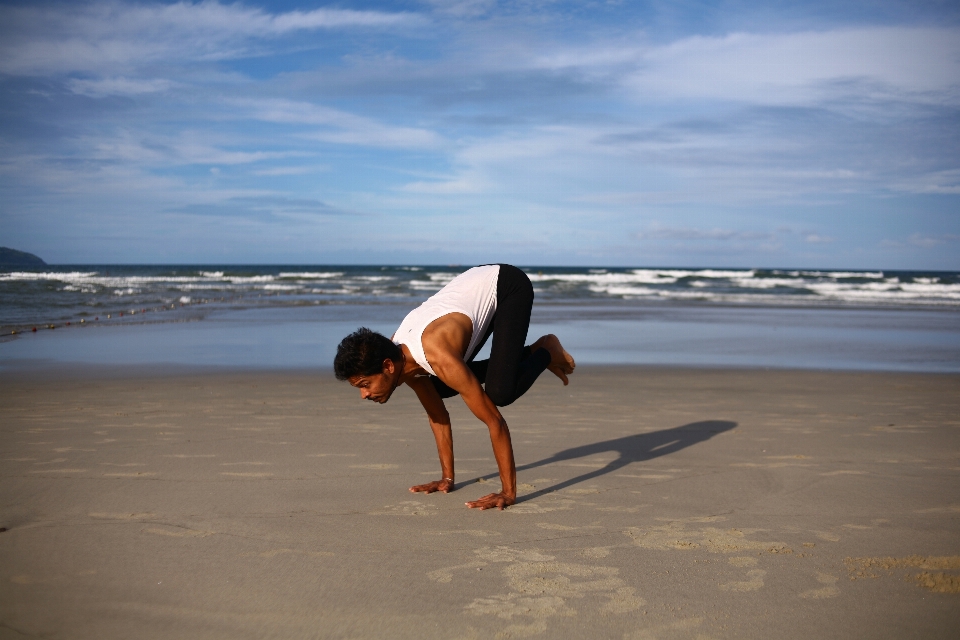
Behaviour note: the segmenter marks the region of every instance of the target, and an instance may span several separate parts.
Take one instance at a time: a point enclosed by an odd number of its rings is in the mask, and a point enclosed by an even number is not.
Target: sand
[[[960,375],[582,367],[565,389],[553,378],[542,380],[514,406],[504,409],[515,442],[522,502],[503,512],[468,511],[462,504],[497,488],[496,469],[485,428],[452,398],[458,490],[448,495],[410,495],[407,487],[439,476],[430,430],[412,394],[403,390],[385,407],[360,402],[355,391],[323,372],[158,374],[141,371],[0,375],[0,620],[0,637],[97,638],[770,638],[954,638],[960,621]]]

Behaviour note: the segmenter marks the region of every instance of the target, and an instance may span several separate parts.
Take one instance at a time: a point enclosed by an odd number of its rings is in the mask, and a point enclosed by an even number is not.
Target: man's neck
[[[400,374],[400,383],[405,383],[410,379],[426,373],[420,365],[416,361],[405,344],[400,345],[401,354]]]

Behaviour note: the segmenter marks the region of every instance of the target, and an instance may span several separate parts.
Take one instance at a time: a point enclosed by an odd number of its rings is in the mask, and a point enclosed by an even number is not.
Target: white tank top
[[[496,264],[472,268],[456,277],[442,289],[408,314],[394,334],[393,342],[399,345],[405,344],[416,362],[432,375],[436,375],[426,358],[422,344],[422,333],[431,322],[445,315],[455,312],[465,314],[473,323],[473,331],[470,342],[464,355],[465,360],[472,354],[485,335],[496,311],[497,301],[497,285],[500,267]]]

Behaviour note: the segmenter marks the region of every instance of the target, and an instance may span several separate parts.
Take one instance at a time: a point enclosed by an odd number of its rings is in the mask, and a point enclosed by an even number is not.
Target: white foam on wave
[[[660,275],[664,272],[644,271],[643,272],[623,273],[608,273],[566,274],[527,274],[532,282],[542,282],[547,283],[551,282],[568,283],[592,283],[597,285],[618,284],[674,284],[678,278],[668,275]]]
[[[770,289],[778,287],[804,288],[809,281],[799,278],[773,278],[767,277],[765,278],[734,278],[730,281],[737,286],[745,288],[749,288]]]
[[[856,284],[821,282],[807,284],[808,288],[823,296],[842,300],[861,301],[867,300],[888,301],[914,301],[921,300],[938,303],[960,300],[960,285],[952,284],[934,284],[892,283],[888,282]]]
[[[415,290],[426,291],[438,291],[442,288],[445,283],[432,282],[416,281],[412,281],[407,285],[411,288]]]
[[[262,287],[263,290],[272,291],[300,291],[304,289],[303,285],[283,284],[267,284]]]
[[[71,281],[97,276],[97,272],[10,272],[8,273],[0,273],[0,281],[35,280],[48,280]]]
[[[949,283],[956,277],[916,276],[907,273],[799,270],[711,269],[610,269],[596,268],[527,273],[538,291],[556,299],[607,296],[614,298],[647,300],[699,300],[704,302],[815,305],[820,304],[937,305],[960,306],[960,284]],[[45,281],[59,283],[51,289],[75,295],[115,297],[138,296],[147,306],[151,297],[173,301],[172,292],[182,292],[186,299],[228,295],[237,300],[262,292],[274,294],[336,296],[341,299],[375,296],[420,297],[437,291],[457,276],[459,272],[409,267],[404,275],[394,268],[377,270],[359,269],[283,272],[277,274],[231,275],[229,271],[185,272],[191,275],[125,275],[120,267],[108,274],[96,271],[30,272],[0,273],[0,282]]]
[[[688,276],[680,276],[683,277],[720,278],[730,278],[743,277],[748,276],[753,278],[756,274],[756,270],[750,270],[745,271],[737,270],[719,270],[705,269],[703,270],[691,271]]]
[[[435,272],[431,273],[426,274],[431,280],[437,282],[448,282],[454,279],[459,274],[455,273],[445,272]]]
[[[633,297],[637,297],[657,295],[659,291],[643,287],[617,285],[603,286],[591,285],[589,289],[597,293],[605,293],[609,295]]]
[[[344,275],[344,272],[281,272],[278,277],[284,279],[326,279],[340,277]]]
[[[395,280],[395,278],[391,276],[356,276],[351,279],[363,282],[381,282],[386,281]]]
[[[828,272],[822,275],[833,278],[866,278],[879,279],[884,277],[883,272],[860,272],[838,271]],[[819,272],[812,272],[808,275],[820,275]],[[803,275],[807,275],[806,271]]]
[[[130,286],[168,283],[210,282],[208,278],[196,276],[102,276],[97,272],[59,272],[37,273],[14,273],[0,274],[0,280],[46,280],[62,282],[77,286],[86,284],[121,288]]]

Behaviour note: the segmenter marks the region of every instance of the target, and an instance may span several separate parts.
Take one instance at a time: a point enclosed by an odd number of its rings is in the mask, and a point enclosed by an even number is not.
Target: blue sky
[[[425,0],[417,2],[0,2],[0,245],[31,251],[54,263],[475,263],[504,261],[528,265],[591,265],[960,269],[960,10],[956,2],[569,2],[541,0]]]

